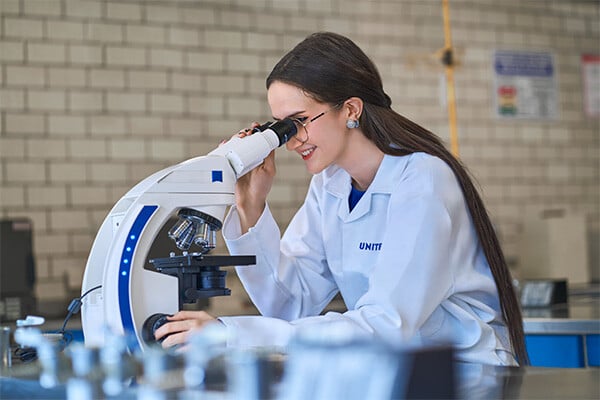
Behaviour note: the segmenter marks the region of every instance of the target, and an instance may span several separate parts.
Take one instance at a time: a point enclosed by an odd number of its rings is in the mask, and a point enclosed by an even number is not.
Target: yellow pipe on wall
[[[459,156],[459,147],[457,131],[456,112],[456,104],[454,78],[454,59],[452,46],[448,0],[442,0],[443,9],[444,31],[445,40],[443,61],[445,66],[446,84],[447,88],[446,92],[449,123],[451,152],[457,159]]]

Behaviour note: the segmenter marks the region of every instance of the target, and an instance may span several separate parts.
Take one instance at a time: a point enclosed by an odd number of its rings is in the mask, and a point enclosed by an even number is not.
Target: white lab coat
[[[454,344],[458,360],[501,365],[515,365],[507,330],[501,315],[496,286],[476,234],[458,182],[450,168],[438,158],[422,153],[399,157],[385,156],[371,185],[351,212],[347,203],[352,181],[347,172],[334,165],[313,177],[304,203],[292,220],[282,238],[268,207],[254,227],[242,236],[236,208],[232,208],[224,223],[223,234],[231,254],[257,254],[257,265],[235,268],[243,284],[262,316],[220,317],[232,334],[231,346],[284,346],[297,331],[309,325],[313,328],[335,323],[337,328],[342,324],[345,330],[375,337],[391,343]],[[349,311],[319,315],[339,290]]]

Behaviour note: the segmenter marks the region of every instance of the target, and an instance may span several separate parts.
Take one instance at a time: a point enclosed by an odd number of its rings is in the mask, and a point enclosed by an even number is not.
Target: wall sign
[[[558,97],[556,79],[556,71],[553,54],[546,52],[505,51],[495,51],[494,56],[494,104],[496,117],[503,119],[553,119],[557,117],[558,111]]]

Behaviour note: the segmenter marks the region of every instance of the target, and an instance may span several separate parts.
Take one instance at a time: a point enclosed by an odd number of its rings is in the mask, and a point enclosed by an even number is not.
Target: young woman
[[[235,333],[235,346],[284,346],[297,330],[312,324],[335,326],[389,342],[453,343],[459,360],[498,365],[514,365],[527,362],[520,310],[500,245],[481,199],[465,169],[434,134],[392,110],[390,97],[384,92],[379,73],[370,59],[348,38],[332,33],[313,33],[282,58],[267,78],[268,100],[274,119],[293,118],[299,133],[286,144],[288,150],[297,152],[313,176],[305,201],[281,237],[266,200],[275,175],[274,155],[237,182],[236,201],[224,223],[223,234],[231,254],[257,254],[257,266],[237,267],[238,275],[262,316],[222,317],[218,319]],[[190,330],[216,320],[206,312],[180,312],[156,332],[157,339],[169,335],[162,344],[166,347],[184,342]],[[339,291],[349,311],[319,315]]]

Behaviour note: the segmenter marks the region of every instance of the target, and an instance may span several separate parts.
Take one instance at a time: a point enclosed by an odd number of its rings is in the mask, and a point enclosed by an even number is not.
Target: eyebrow
[[[305,113],[306,111],[304,110],[302,111],[298,111],[287,116],[281,119],[291,118],[295,117],[299,114]],[[277,121],[278,121],[282,120],[273,116],[273,119]]]

